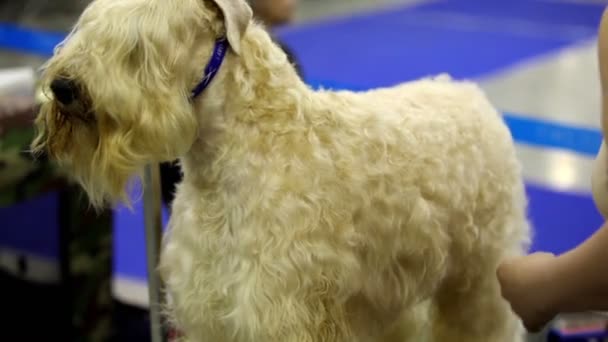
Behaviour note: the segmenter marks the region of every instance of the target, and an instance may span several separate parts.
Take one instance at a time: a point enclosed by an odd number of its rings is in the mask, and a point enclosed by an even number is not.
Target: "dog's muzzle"
[[[50,88],[56,100],[63,105],[70,105],[77,98],[78,94],[78,88],[75,82],[69,79],[60,77],[53,80],[50,86]]]
[[[60,104],[59,112],[63,118],[72,119],[78,119],[87,124],[95,123],[95,116],[90,107],[91,102],[86,92],[82,91],[78,83],[68,78],[59,76],[52,81],[50,85],[50,90],[52,91],[55,102]]]

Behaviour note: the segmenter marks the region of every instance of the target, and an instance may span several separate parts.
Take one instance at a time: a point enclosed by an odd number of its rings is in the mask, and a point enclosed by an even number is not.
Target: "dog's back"
[[[494,267],[504,255],[519,254],[528,242],[528,226],[525,215],[526,204],[519,162],[516,157],[513,140],[501,117],[474,83],[452,81],[446,77],[425,79],[361,93],[341,92],[319,94],[327,99],[328,111],[316,110],[317,115],[331,116],[340,123],[331,129],[332,138],[325,146],[335,165],[336,173],[327,172],[320,176],[329,178],[325,190],[333,188],[332,194],[323,194],[339,206],[351,208],[353,228],[363,236],[360,248],[364,260],[361,275],[361,295],[367,299],[367,308],[361,299],[353,300],[352,310],[362,310],[356,317],[365,316],[364,312],[389,313],[393,314],[445,291],[443,287],[450,286],[450,292],[494,276]]]

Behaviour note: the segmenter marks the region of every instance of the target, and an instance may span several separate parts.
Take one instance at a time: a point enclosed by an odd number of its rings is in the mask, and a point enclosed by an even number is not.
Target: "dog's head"
[[[125,188],[130,178],[139,173],[146,163],[172,160],[186,153],[196,137],[198,121],[194,113],[191,91],[201,80],[206,63],[211,57],[216,39],[225,35],[234,55],[241,52],[241,40],[251,19],[252,13],[245,0],[95,0],[86,8],[69,36],[56,50],[54,55],[43,68],[42,85],[51,99],[42,108],[37,120],[39,132],[32,146],[34,151],[45,151],[71,172],[84,188],[95,206],[118,200],[128,201]]]

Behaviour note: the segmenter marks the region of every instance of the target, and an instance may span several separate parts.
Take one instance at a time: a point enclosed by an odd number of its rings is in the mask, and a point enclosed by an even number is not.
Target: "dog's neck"
[[[233,114],[237,115],[245,113],[237,109],[248,108],[249,119],[260,116],[283,114],[288,115],[293,104],[297,104],[300,100],[293,97],[293,92],[306,93],[309,89],[300,78],[295,69],[291,64],[282,49],[273,42],[269,34],[259,24],[252,24],[242,41],[240,56],[233,53],[228,55],[216,78],[197,104],[201,106],[199,113],[204,113],[207,118],[210,114],[217,118],[225,118]],[[243,117],[239,119],[247,119]]]
[[[271,121],[274,125],[282,120],[293,120],[302,119],[302,113],[308,112],[301,107],[307,106],[314,93],[299,77],[294,67],[288,60],[286,55],[272,40],[267,32],[255,23],[249,29],[242,42],[240,55],[229,54],[223,64],[215,79],[195,103],[199,126],[199,136],[189,152],[182,161],[186,179],[192,174],[202,172],[206,164],[211,163],[225,140],[226,134],[238,127],[248,126],[252,129],[259,129]]]

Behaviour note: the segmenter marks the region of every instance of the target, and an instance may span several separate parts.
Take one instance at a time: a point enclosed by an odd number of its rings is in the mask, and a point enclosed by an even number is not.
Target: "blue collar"
[[[202,79],[192,91],[191,94],[191,100],[196,99],[209,85],[218,72],[225,57],[229,45],[226,37],[221,37],[216,40],[214,50],[212,55],[204,71],[204,74]]]

